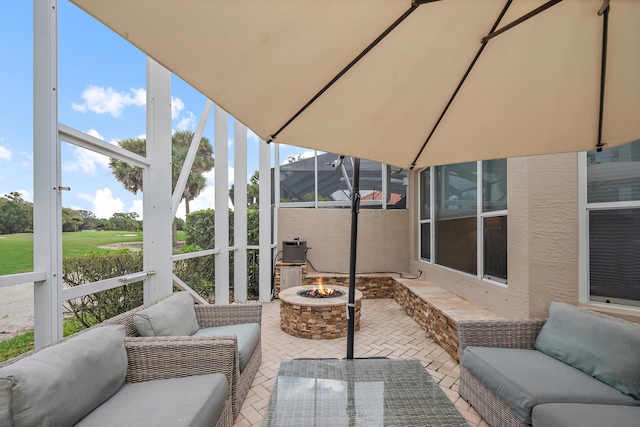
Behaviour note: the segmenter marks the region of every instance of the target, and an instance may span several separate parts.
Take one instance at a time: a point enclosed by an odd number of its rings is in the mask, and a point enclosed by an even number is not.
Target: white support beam
[[[272,238],[271,207],[271,154],[270,145],[260,139],[259,144],[259,246],[259,300],[262,302],[270,302],[272,295],[271,281],[272,279],[272,252],[271,248]]]
[[[151,58],[147,58],[147,128],[146,151],[150,166],[143,171],[143,224],[144,270],[150,274],[144,286],[144,299],[145,303],[172,293],[172,225],[174,216],[171,205],[172,181],[171,98],[171,73]]]
[[[213,102],[207,99],[195,133],[192,140],[186,157],[175,187],[172,198],[172,211],[177,212],[178,207],[182,198],[188,179],[190,173],[196,156],[208,117],[210,113]]]
[[[280,156],[279,143],[274,143],[274,176],[273,178],[275,182],[274,189],[274,196],[276,211],[276,215],[275,213],[276,220],[274,223],[274,230],[277,231],[277,210],[280,206],[281,189],[280,182]],[[277,243],[277,235],[274,238]]]
[[[195,302],[201,305],[211,305],[207,301],[190,287],[186,283],[176,276],[174,274],[173,279],[174,285],[180,289],[187,292],[191,295]]]
[[[234,232],[234,244],[237,248],[234,257],[234,300],[243,302],[247,301],[247,246],[248,242],[247,231],[247,127],[236,119],[234,123]]]
[[[216,105],[214,111],[214,139],[215,165],[214,169],[215,177],[215,248],[221,252],[215,256],[215,304],[229,304],[229,248],[228,181],[228,114],[220,107]]]
[[[129,163],[134,166],[143,168],[149,165],[147,158],[134,153],[128,150],[124,149],[117,145],[106,142],[95,137],[60,123],[59,130],[60,139],[91,151]]]
[[[57,79],[57,23],[58,7],[57,0],[34,0],[34,95],[34,212],[33,216],[34,242],[34,271],[45,272],[44,280],[34,282],[34,344],[37,349],[62,337],[62,302],[60,294],[62,281],[61,194],[60,143],[58,138]]]
[[[0,275],[0,287],[5,287],[23,284],[26,283],[37,282],[46,280],[47,276],[45,272],[31,272],[27,273],[23,273],[8,275]]]

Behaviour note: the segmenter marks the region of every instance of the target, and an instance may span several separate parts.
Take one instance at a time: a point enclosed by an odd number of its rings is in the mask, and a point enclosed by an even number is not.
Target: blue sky
[[[65,0],[60,0],[58,24],[58,96],[59,122],[112,143],[121,139],[145,136],[146,59],[144,54],[107,28]],[[32,1],[20,0],[0,0],[0,195],[19,190],[25,199],[33,201],[33,32]],[[142,216],[142,195],[129,193],[115,180],[108,167],[108,158],[63,142],[62,147],[62,185],[71,187],[71,191],[63,193],[63,206],[93,211],[99,218],[107,218],[116,212],[136,212]],[[206,99],[178,77],[172,76],[172,130],[195,130]],[[191,203],[191,210],[213,207],[215,189],[212,170],[207,176],[208,187],[199,198]],[[250,131],[248,148],[249,156],[247,168],[249,177],[258,169],[257,149],[257,137]],[[304,153],[304,149],[281,146],[280,158],[284,160],[288,155]],[[229,163],[233,166],[233,122],[229,121]],[[213,144],[213,115],[208,118],[205,134]],[[184,218],[184,209],[181,205],[177,215]],[[233,169],[229,168],[230,182],[233,183]],[[216,158],[216,164],[220,165],[221,159]]]

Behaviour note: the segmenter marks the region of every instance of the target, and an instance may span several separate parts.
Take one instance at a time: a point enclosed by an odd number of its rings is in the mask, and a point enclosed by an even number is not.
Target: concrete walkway
[[[17,285],[0,287],[0,341],[11,338],[18,334],[34,329],[34,309],[33,282]]]
[[[370,299],[362,301],[361,328],[355,335],[354,357],[385,356],[391,358],[413,358],[418,359],[441,387],[444,392],[460,411],[472,427],[488,427],[488,425],[470,405],[458,395],[459,365],[413,321],[393,299]],[[275,382],[281,361],[304,357],[322,358],[327,357],[345,358],[346,354],[346,338],[330,340],[312,340],[293,337],[281,331],[279,325],[279,300],[263,304],[262,331],[263,360],[235,423],[235,427],[261,426],[263,417]]]

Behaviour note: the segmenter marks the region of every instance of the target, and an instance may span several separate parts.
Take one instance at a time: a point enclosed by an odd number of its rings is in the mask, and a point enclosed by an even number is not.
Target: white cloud
[[[228,174],[229,186],[235,183],[235,170],[233,167],[229,167],[228,170]]]
[[[138,214],[140,221],[143,217],[143,200],[139,199],[133,201],[132,206],[126,211],[129,212],[134,212]]]
[[[32,202],[33,204],[33,193],[29,191],[25,190],[18,190],[18,192],[22,197],[22,198],[28,202]]]
[[[180,113],[184,108],[185,107],[184,103],[180,98],[172,96],[171,103],[171,108],[172,120],[173,120],[177,119]]]
[[[83,113],[90,111],[100,114],[108,113],[117,118],[127,106],[131,106],[146,107],[146,90],[142,88],[136,89],[131,88],[129,92],[119,92],[110,87],[106,88],[92,85],[82,92],[81,97],[84,102],[80,104],[72,103],[72,108],[77,111]]]
[[[33,193],[23,189],[15,190],[15,192],[19,193],[21,195],[22,199],[29,202],[33,202]],[[8,194],[0,194],[0,196],[4,197],[8,196]]]
[[[298,159],[298,156],[301,159],[311,158],[315,155],[315,151],[313,150],[308,150],[301,153],[294,153],[287,156],[283,159],[281,158],[281,165],[290,163],[290,157],[294,157],[294,158]],[[282,157],[282,153],[281,156]]]
[[[23,189],[15,190],[15,192],[19,193],[21,195],[22,199],[29,202],[33,202],[33,193]],[[0,193],[0,197],[8,197],[9,193]]]
[[[215,186],[208,186],[197,198],[189,202],[191,212],[204,209],[214,209],[215,205]]]
[[[105,189],[97,190],[95,196],[90,194],[82,193],[78,193],[76,196],[80,199],[85,200],[91,203],[92,207],[91,211],[95,214],[97,218],[104,219],[109,219],[115,212],[124,212],[124,204],[120,198],[114,198],[111,190],[105,187]]]
[[[108,157],[90,150],[88,150],[78,147],[76,147],[73,152],[74,160],[63,164],[61,169],[67,172],[71,172],[80,171],[91,176],[96,176],[96,171],[98,165],[105,169],[109,168],[109,159]]]
[[[11,161],[12,155],[12,153],[7,147],[3,146],[0,145],[0,160],[4,160]]]
[[[189,203],[190,208],[190,212],[206,209],[215,209],[215,185],[212,184],[213,180],[213,172],[210,172],[204,175],[208,177],[208,185],[198,197]],[[185,220],[186,215],[185,214],[186,210],[184,201],[182,201],[177,209],[176,216]],[[229,209],[233,209],[233,202],[227,197]]]
[[[93,128],[86,132],[87,134],[103,141],[104,141],[104,137],[96,130]]]
[[[190,111],[186,111],[186,116],[181,119],[176,126],[177,131],[178,130],[194,130],[195,128],[196,122],[196,118],[195,114]]]
[[[124,202],[120,198],[114,197],[112,192],[108,187],[100,190],[97,190],[93,201],[93,211],[97,218],[109,219],[114,213],[124,212]]]

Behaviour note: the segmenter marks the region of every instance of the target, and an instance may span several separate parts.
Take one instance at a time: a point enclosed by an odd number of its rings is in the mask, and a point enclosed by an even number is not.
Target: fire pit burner
[[[308,298],[330,298],[343,296],[345,292],[338,290],[332,289],[328,289],[329,292],[320,292],[320,290],[316,288],[312,289],[307,289],[298,291],[296,295]]]

